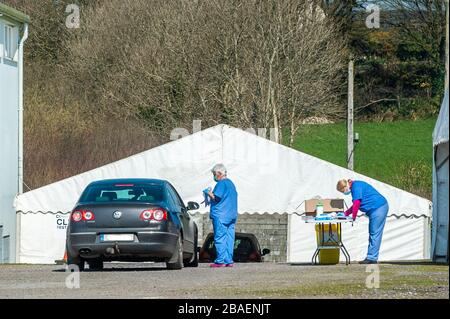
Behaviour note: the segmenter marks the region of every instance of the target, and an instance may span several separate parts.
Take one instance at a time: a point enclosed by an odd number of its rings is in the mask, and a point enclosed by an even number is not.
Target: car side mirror
[[[198,203],[194,202],[188,202],[187,205],[187,210],[195,210],[199,209],[200,205]]]
[[[270,254],[271,250],[270,252],[270,249],[265,248],[262,250],[262,254],[263,256],[269,254]]]

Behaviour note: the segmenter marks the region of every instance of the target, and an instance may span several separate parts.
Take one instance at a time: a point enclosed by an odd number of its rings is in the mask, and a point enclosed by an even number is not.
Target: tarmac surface
[[[266,263],[246,263],[236,264],[234,268],[211,269],[208,264],[200,264],[198,268],[185,268],[181,270],[166,270],[165,265],[156,263],[105,263],[105,269],[101,271],[87,270],[80,273],[67,271],[66,265],[0,265],[0,299],[43,298],[136,298],[140,299],[177,298],[187,299],[218,298],[222,299],[235,298],[388,298],[449,298],[449,267],[445,265],[438,265],[427,263],[390,263],[369,266],[356,264],[347,265],[343,264],[328,266],[313,266],[309,264]]]

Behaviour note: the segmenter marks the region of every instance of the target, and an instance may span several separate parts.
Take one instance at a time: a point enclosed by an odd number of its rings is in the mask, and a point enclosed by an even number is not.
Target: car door
[[[183,246],[184,250],[190,252],[195,251],[194,246],[194,223],[186,208],[181,198],[172,185],[168,184],[168,190],[171,197],[175,205],[175,210],[178,216],[183,228],[184,242]]]

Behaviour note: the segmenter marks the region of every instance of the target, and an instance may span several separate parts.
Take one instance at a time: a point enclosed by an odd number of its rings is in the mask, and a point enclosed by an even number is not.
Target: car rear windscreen
[[[164,200],[164,186],[160,184],[99,184],[90,186],[84,191],[80,199],[80,202],[151,202],[158,202]]]

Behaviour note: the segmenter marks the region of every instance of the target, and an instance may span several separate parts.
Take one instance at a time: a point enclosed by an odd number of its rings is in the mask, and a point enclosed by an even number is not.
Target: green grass
[[[432,132],[437,119],[433,118],[424,120],[412,121],[401,121],[381,123],[356,123],[354,131],[359,133],[360,141],[357,145],[354,154],[355,171],[365,175],[424,197],[431,199],[432,177]],[[346,134],[346,123],[338,123],[336,124],[312,125],[304,125],[295,138],[293,148],[346,168],[347,147]]]

